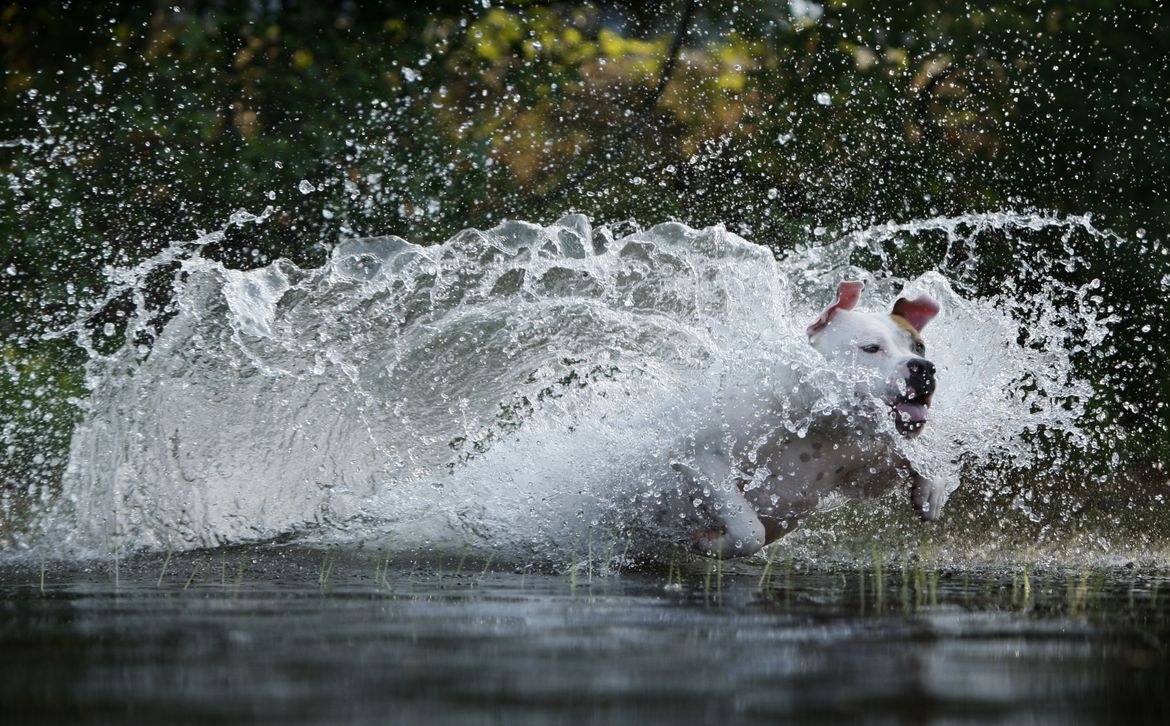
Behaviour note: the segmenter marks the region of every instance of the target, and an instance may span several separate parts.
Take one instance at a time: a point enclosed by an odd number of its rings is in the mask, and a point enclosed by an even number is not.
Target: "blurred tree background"
[[[1116,366],[1133,370],[1111,380],[1133,409],[1134,457],[1156,462],[1166,456],[1165,405],[1170,388],[1160,310],[1170,278],[1162,252],[1170,224],[1170,13],[1161,2],[1108,0],[878,3],[867,0],[672,0],[360,2],[283,1],[57,2],[0,4],[0,49],[4,70],[0,104],[0,417],[0,477],[12,492],[57,476],[80,395],[82,351],[70,343],[43,339],[43,332],[65,325],[106,286],[105,266],[127,266],[204,231],[225,230],[203,253],[244,268],[282,257],[316,265],[339,238],[393,233],[419,243],[440,242],[465,226],[489,226],[507,217],[549,222],[569,211],[583,211],[597,223],[651,224],[673,218],[697,226],[717,223],[779,251],[807,241],[821,228],[836,233],[880,222],[999,209],[1092,213],[1096,222],[1136,242],[1122,255],[1102,256],[1091,272],[1123,309],[1160,311],[1118,323]],[[94,319],[95,330],[124,316],[131,301],[123,299]],[[258,214],[272,210],[264,225],[227,224],[240,211]]]

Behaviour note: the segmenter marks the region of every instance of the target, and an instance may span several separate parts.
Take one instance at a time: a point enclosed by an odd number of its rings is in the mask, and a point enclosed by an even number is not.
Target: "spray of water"
[[[36,524],[41,537],[59,553],[98,554],[117,549],[185,548],[288,539],[309,542],[385,539],[402,548],[488,548],[518,557],[566,557],[589,541],[627,540],[647,549],[683,539],[701,520],[669,464],[678,443],[711,424],[713,395],[730,382],[762,391],[776,424],[795,436],[854,405],[839,375],[826,375],[824,361],[809,345],[804,331],[844,276],[868,282],[861,308],[884,311],[897,294],[927,292],[943,305],[927,334],[940,379],[930,426],[915,440],[900,439],[888,421],[877,428],[906,459],[953,490],[968,472],[994,464],[1026,469],[1047,455],[1052,441],[1089,448],[1085,411],[1095,392],[1084,378],[1085,356],[1105,346],[1112,321],[1089,284],[1062,284],[1045,260],[1030,259],[997,290],[977,290],[973,281],[989,236],[1011,240],[1018,250],[1032,232],[1113,241],[1085,219],[999,213],[881,226],[777,256],[719,226],[698,230],[673,222],[619,237],[574,215],[547,227],[512,221],[486,231],[466,230],[443,244],[424,248],[392,236],[341,243],[322,267],[305,270],[283,260],[249,271],[229,269],[198,254],[215,236],[177,245],[132,269],[111,271],[111,295],[137,294],[137,313],[117,351],[98,353],[85,316],[67,330],[91,351],[87,411],[73,438],[62,491]],[[166,324],[138,292],[152,271],[178,265]],[[938,263],[910,277],[895,274],[901,255],[924,240],[938,248]]]

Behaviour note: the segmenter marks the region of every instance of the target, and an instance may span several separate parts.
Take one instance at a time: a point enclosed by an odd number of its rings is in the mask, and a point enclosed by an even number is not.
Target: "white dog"
[[[724,398],[718,412],[719,428],[696,436],[672,462],[697,506],[704,508],[718,526],[694,533],[695,544],[705,553],[738,556],[750,554],[795,528],[804,517],[816,510],[823,496],[835,492],[871,496],[889,490],[909,472],[912,503],[925,520],[937,519],[946,500],[946,487],[920,476],[875,428],[873,411],[844,412],[822,418],[802,437],[795,436],[767,414],[768,405],[762,405],[758,390]],[[836,300],[806,329],[812,347],[823,355],[826,365],[848,370],[863,409],[868,401],[888,410],[900,435],[915,437],[925,425],[935,386],[935,367],[928,359],[920,331],[940,311],[937,302],[928,296],[897,299],[889,315],[854,311],[864,283],[848,281],[840,283]]]

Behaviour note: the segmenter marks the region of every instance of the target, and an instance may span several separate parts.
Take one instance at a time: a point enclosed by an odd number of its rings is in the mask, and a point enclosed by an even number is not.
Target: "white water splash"
[[[672,444],[710,422],[703,403],[729,374],[767,386],[781,399],[796,387],[814,387],[813,405],[789,408],[779,423],[799,433],[817,416],[849,405],[806,340],[804,329],[842,277],[860,277],[869,283],[861,308],[885,309],[900,292],[928,292],[942,303],[943,313],[927,332],[940,380],[930,426],[916,440],[892,440],[918,468],[956,487],[962,469],[995,459],[1025,466],[1036,456],[1028,436],[1055,433],[1087,446],[1080,426],[1092,388],[1076,376],[1072,356],[1107,335],[1109,320],[1093,306],[1091,290],[1045,282],[1038,290],[975,296],[963,276],[981,231],[1092,230],[1087,219],[1000,214],[883,226],[776,259],[770,251],[718,227],[696,230],[672,222],[618,239],[575,215],[546,227],[512,221],[488,231],[467,230],[439,246],[421,247],[392,236],[341,243],[322,268],[304,270],[283,260],[245,273],[195,255],[209,237],[164,251],[162,263],[180,261],[176,311],[146,355],[131,339],[115,355],[93,357],[89,414],[74,435],[63,493],[41,527],[61,551],[79,553],[142,548],[186,548],[296,537],[306,541],[388,539],[397,547],[482,547],[563,556],[587,540],[633,535],[649,542],[676,539],[691,523],[660,521],[680,494],[667,461]],[[901,246],[908,236],[938,233],[945,238],[947,264],[909,281],[853,265],[858,252],[886,262],[885,245]],[[112,276],[121,291],[139,285],[156,260]]]

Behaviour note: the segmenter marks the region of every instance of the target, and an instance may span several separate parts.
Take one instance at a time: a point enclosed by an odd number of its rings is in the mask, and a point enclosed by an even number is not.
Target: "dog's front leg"
[[[726,460],[715,453],[704,456],[696,456],[695,466],[678,461],[672,462],[672,467],[682,476],[688,487],[699,499],[709,514],[723,525],[722,532],[715,530],[701,530],[695,534],[695,546],[707,555],[732,556],[743,556],[754,553],[765,545],[765,526],[738,486],[737,480]]]
[[[911,500],[914,507],[924,521],[935,521],[941,517],[942,511],[947,498],[947,493],[944,485],[934,480],[921,475],[916,471],[912,471],[913,481],[911,492]]]

